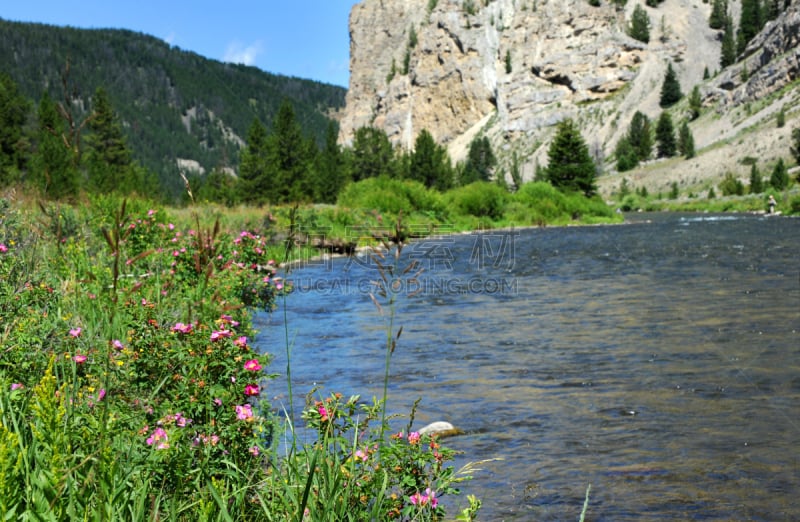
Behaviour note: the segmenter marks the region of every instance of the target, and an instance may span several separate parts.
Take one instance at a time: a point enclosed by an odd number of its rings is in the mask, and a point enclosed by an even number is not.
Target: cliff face
[[[369,125],[384,129],[394,143],[410,149],[418,132],[427,128],[439,142],[447,145],[454,160],[463,159],[471,139],[481,133],[490,137],[504,164],[513,154],[522,162],[523,177],[531,178],[536,164],[546,164],[546,150],[555,123],[568,116],[576,120],[595,155],[607,158],[637,109],[654,119],[658,117],[660,90],[667,64],[673,63],[685,94],[698,84],[708,106],[715,104],[724,112],[793,83],[798,71],[797,41],[798,7],[796,2],[775,22],[771,22],[746,51],[749,79],[744,83],[737,65],[704,82],[706,68],[712,75],[718,70],[722,34],[707,27],[711,4],[698,0],[667,0],[654,9],[632,1],[621,11],[603,0],[600,7],[591,7],[587,0],[364,0],[353,8],[350,20],[351,48],[351,76],[339,141],[350,142],[356,129]],[[650,14],[650,42],[646,44],[630,38],[625,31],[637,3]],[[714,132],[700,131],[699,149],[714,141]],[[732,0],[733,13],[738,12],[739,0]]]

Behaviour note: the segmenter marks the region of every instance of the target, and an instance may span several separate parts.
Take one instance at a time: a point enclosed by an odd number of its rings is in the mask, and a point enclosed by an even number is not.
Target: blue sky
[[[6,20],[32,22],[87,28],[122,28],[149,34],[181,48],[213,59],[248,64],[269,72],[316,80],[347,87],[349,75],[349,45],[348,22],[349,12],[357,0],[230,0],[223,1],[188,0],[11,0],[0,3],[0,17]]]

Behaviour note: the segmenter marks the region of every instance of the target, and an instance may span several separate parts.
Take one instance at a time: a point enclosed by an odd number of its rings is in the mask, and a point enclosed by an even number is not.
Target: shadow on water
[[[407,415],[415,399],[422,397],[416,426],[436,420],[447,420],[467,432],[447,444],[463,453],[456,466],[484,459],[503,459],[487,463],[463,489],[483,499],[482,520],[578,520],[587,484],[592,485],[588,520],[800,520],[800,286],[800,220],[742,215],[727,216],[670,214],[639,217],[628,225],[488,232],[423,241],[406,251],[427,265],[420,295],[400,301],[397,312],[405,332],[392,359],[389,410]],[[384,335],[381,321],[362,284],[376,277],[367,264],[340,260],[299,270],[292,275],[298,290],[286,300],[286,314],[291,334],[293,385],[298,397],[317,385],[347,394],[381,395]],[[276,355],[272,371],[284,370],[283,311],[258,316],[261,348]],[[285,400],[285,380],[270,384],[278,406]]]

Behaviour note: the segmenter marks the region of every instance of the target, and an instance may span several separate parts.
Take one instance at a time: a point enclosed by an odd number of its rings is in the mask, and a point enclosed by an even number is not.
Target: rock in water
[[[457,435],[463,433],[462,431],[454,427],[451,423],[443,421],[439,421],[428,424],[418,431],[422,435],[426,434],[431,435],[437,435],[439,438]]]

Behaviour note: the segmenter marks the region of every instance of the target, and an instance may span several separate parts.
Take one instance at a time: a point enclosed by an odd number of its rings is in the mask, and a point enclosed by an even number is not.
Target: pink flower
[[[234,340],[234,345],[243,348],[247,346],[247,337],[243,336],[241,336]]]
[[[410,432],[408,435],[408,442],[413,445],[419,443],[420,439],[420,436],[419,432]]]
[[[104,389],[100,389],[97,396],[97,401],[99,402],[103,400],[106,394],[106,390]]]
[[[76,354],[76,355],[72,357],[73,361],[77,363],[78,364],[82,364],[87,361],[87,356],[85,355]]]
[[[249,420],[253,418],[252,408],[250,404],[246,404],[242,405],[236,405],[236,414],[238,419],[243,420]]]
[[[25,388],[23,387],[25,386],[21,383],[12,383],[10,386],[10,390],[12,391]]]
[[[218,398],[214,398],[212,402],[217,406],[222,406],[222,400]]]
[[[81,335],[82,329],[79,327],[68,330],[70,331],[69,332],[69,335],[75,338],[79,337]]]
[[[254,384],[249,384],[245,386],[244,393],[247,396],[254,396],[259,394],[260,392],[260,388],[258,385]]]
[[[255,446],[251,446],[248,450],[253,456],[258,456],[260,453],[260,451],[258,447],[254,445]]]
[[[430,489],[431,488],[426,488],[426,493],[427,499],[430,504],[432,508],[436,508],[438,504],[438,500],[436,497],[436,492]]]
[[[150,437],[147,438],[146,443],[151,446],[157,443],[156,449],[165,449],[169,447],[169,444],[167,443],[168,437],[167,433],[164,429],[159,427],[154,430]]]
[[[187,418],[181,415],[183,414],[177,412],[174,416],[174,418],[175,422],[178,427],[185,427],[189,424],[193,422],[192,419]]]
[[[244,365],[244,369],[250,371],[258,371],[262,370],[262,366],[259,362],[259,361],[255,359],[251,359],[251,360],[246,361]]]
[[[211,341],[216,341],[222,338],[228,337],[232,337],[232,332],[229,330],[221,330],[217,331],[213,331],[211,334],[211,338],[210,336]]]
[[[192,325],[190,324],[185,324],[181,322],[177,322],[174,327],[173,325],[172,331],[175,331],[180,333],[187,334],[191,332],[192,330]]]
[[[318,412],[321,417],[322,422],[323,421],[327,421],[328,419],[328,414],[327,410],[324,406],[320,404],[318,407]]]
[[[125,348],[124,347],[121,341],[116,339],[112,341],[112,347],[116,349],[117,350],[122,350]]]
[[[366,462],[368,459],[368,453],[364,451],[360,450],[357,450],[354,454],[355,458],[359,459],[363,462]]]
[[[8,247],[4,244],[0,243],[0,253],[5,253],[8,251]]]

